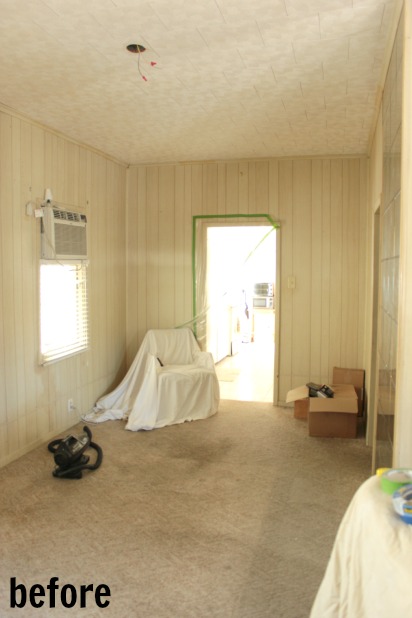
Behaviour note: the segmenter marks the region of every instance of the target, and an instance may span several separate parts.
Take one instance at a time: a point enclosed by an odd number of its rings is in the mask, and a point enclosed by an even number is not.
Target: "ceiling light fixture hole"
[[[127,49],[129,52],[137,54],[138,53],[143,53],[146,49],[143,45],[137,44],[129,44],[128,46],[127,44]]]

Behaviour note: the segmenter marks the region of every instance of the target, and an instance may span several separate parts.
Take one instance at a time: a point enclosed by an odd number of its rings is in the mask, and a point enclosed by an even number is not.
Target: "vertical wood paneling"
[[[184,242],[186,274],[185,281],[185,307],[187,311],[184,320],[186,321],[192,317],[193,301],[192,268],[192,217],[194,214],[192,207],[192,194],[191,171],[191,166],[185,166],[184,175],[184,212],[185,240]]]
[[[127,259],[126,263],[130,269],[130,274],[129,281],[137,281],[137,300],[135,305],[136,311],[131,311],[130,322],[130,327],[128,327],[128,347],[133,343],[133,356],[128,356],[128,361],[133,359],[134,355],[137,351],[139,342],[134,336],[130,336],[136,332],[136,321],[139,327],[137,331],[140,338],[147,330],[147,298],[149,291],[147,262],[148,256],[148,246],[147,223],[148,218],[147,209],[147,176],[144,169],[139,169],[137,181],[137,203],[130,206],[130,210],[133,214],[133,218],[127,227],[131,235],[128,247]],[[132,245],[133,240],[137,237],[137,246]],[[136,287],[132,286],[132,293]]]
[[[347,204],[344,209],[343,238],[343,259],[344,279],[346,286],[343,290],[343,327],[345,335],[342,341],[342,356],[340,364],[345,367],[357,367],[357,361],[359,333],[359,324],[358,320],[359,310],[359,273],[357,266],[360,260],[360,215],[360,185],[359,160],[347,160],[347,180],[344,184],[347,188]]]
[[[67,413],[67,397],[73,397],[80,413],[85,413],[125,369],[125,199],[126,177],[124,167],[31,123],[6,112],[0,111],[0,256],[0,466],[69,427],[77,420]],[[56,201],[77,210],[85,210],[89,221],[90,273],[89,281],[90,287],[89,307],[92,340],[90,350],[82,354],[45,367],[38,366],[39,330],[39,300],[38,281],[40,246],[40,220],[26,214],[26,202],[39,203],[44,197],[45,187],[50,187]]]
[[[57,162],[58,164],[57,151],[57,143],[58,137],[51,133],[46,132],[45,137],[45,144],[44,163],[45,169],[44,176],[45,188],[57,187],[58,185]],[[58,199],[58,195],[53,195],[54,199]],[[38,197],[44,198],[44,193]]]
[[[217,193],[218,191],[217,198],[217,214],[221,215],[226,213],[226,165],[223,163],[218,163],[218,176]]]
[[[196,165],[191,166],[191,193],[192,215],[199,215],[203,214],[203,176],[202,178],[203,170],[203,166],[199,164],[194,164]]]
[[[279,221],[279,198],[278,200],[279,191],[278,161],[274,160],[269,162],[268,196],[268,213],[274,221]]]
[[[127,279],[133,280],[137,282],[128,293],[128,310],[131,316],[134,316],[132,329],[128,320],[126,322],[126,353],[127,363],[129,363],[129,358],[133,357],[137,350],[138,330],[136,327],[137,317],[140,312],[140,322],[146,321],[143,315],[142,306],[145,310],[145,303],[139,305],[139,298],[143,297],[142,290],[142,286],[146,284],[140,280],[140,275],[138,266],[139,262],[139,253],[143,253],[144,257],[140,261],[145,263],[145,234],[139,239],[139,234],[144,226],[138,225],[139,216],[138,213],[139,206],[142,210],[142,218],[144,215],[144,209],[145,201],[143,192],[140,200],[138,197],[138,190],[144,183],[144,176],[141,184],[139,181],[139,172],[142,170],[134,170],[133,175],[128,172],[127,193],[127,207],[126,246],[128,258],[125,265],[126,269],[125,275]]]
[[[330,243],[331,251],[330,256],[331,260],[330,283],[330,317],[328,326],[330,339],[329,360],[330,366],[340,366],[341,356],[342,326],[342,286],[343,282],[342,263],[342,224],[343,218],[342,214],[343,170],[343,161],[335,159],[331,161],[331,193],[330,216],[331,225],[330,230]]]
[[[311,321],[310,326],[311,339],[310,354],[310,372],[315,382],[322,382],[321,375],[321,355],[323,342],[322,335],[322,242],[323,238],[322,225],[322,180],[323,160],[316,160],[312,162],[311,211],[311,293],[310,317]]]
[[[91,294],[94,306],[100,305],[99,311],[92,323],[93,349],[96,353],[93,360],[96,364],[99,375],[107,375],[107,340],[104,335],[107,318],[107,305],[108,301],[107,290],[107,268],[108,264],[107,247],[108,232],[107,227],[107,180],[106,176],[107,170],[106,161],[97,155],[93,155],[92,162],[92,205],[96,206],[91,219],[94,233],[93,235],[94,241],[90,267],[91,289]],[[105,181],[96,181],[101,178]]]
[[[260,161],[256,163],[256,199],[254,205],[254,209],[249,211],[252,214],[256,213],[260,214],[269,212],[269,190],[268,161]]]
[[[280,311],[279,398],[284,401],[287,390],[309,380],[329,381],[333,364],[341,364],[343,360],[357,361],[362,350],[361,296],[360,291],[364,268],[361,246],[365,229],[360,225],[365,209],[366,162],[355,159],[286,160],[226,162],[153,167],[138,167],[129,169],[129,199],[127,225],[137,225],[141,231],[135,241],[138,246],[128,246],[128,336],[140,341],[154,319],[145,320],[139,309],[137,319],[134,314],[136,287],[146,277],[148,282],[145,288],[148,316],[160,309],[162,326],[172,327],[191,319],[192,215],[267,213],[280,222],[279,242],[281,247],[280,279]],[[168,232],[156,219],[160,201],[169,208]],[[146,178],[150,191],[138,193],[132,189],[135,177]],[[157,292],[156,277],[164,277],[168,292],[160,297]],[[132,266],[137,251],[141,276],[136,280]],[[296,277],[296,289],[288,288],[288,276]],[[185,274],[181,275],[181,264],[185,264]],[[186,299],[182,304],[182,288]],[[136,208],[138,212],[137,222],[134,213]]]
[[[349,161],[345,159],[342,163],[342,228],[341,232],[342,244],[342,280],[341,291],[342,297],[341,312],[342,334],[345,333],[350,336],[347,331],[350,318],[350,307],[354,299],[349,299],[347,294],[350,284],[348,278],[350,274],[348,270],[349,258],[350,254],[354,249],[350,235],[350,218],[349,214],[350,204],[350,199],[349,195],[350,191],[349,182]],[[341,355],[337,365],[346,366],[347,337],[342,336],[341,345]],[[347,246],[349,241],[351,246]]]
[[[23,231],[22,227],[21,188],[20,180],[21,174],[21,134],[20,130],[21,126],[20,120],[12,117],[12,200],[10,205],[13,216],[12,234],[13,242],[13,252],[12,256],[15,282],[14,294],[15,338],[16,364],[17,376],[22,376],[18,388],[17,414],[19,418],[24,417],[26,413],[26,384],[24,379],[25,373],[24,355],[25,355],[24,333],[22,328],[24,312],[22,284],[22,274],[23,270],[22,253]],[[19,442],[22,442],[21,438],[21,431],[19,431]],[[24,432],[24,423],[21,426]]]
[[[239,163],[228,163],[226,171],[226,214],[239,214]]]
[[[281,265],[280,352],[280,400],[297,379],[327,378],[333,364],[362,359],[364,283],[365,188],[367,172],[365,160],[279,160],[132,168],[128,174],[128,212],[125,220],[126,169],[38,126],[0,112],[0,211],[2,223],[0,233],[0,318],[0,443],[3,463],[71,425],[65,409],[68,395],[80,400],[81,412],[119,379],[124,369],[127,303],[127,335],[130,363],[140,339],[151,326],[172,326],[191,317],[192,283],[191,278],[192,218],[194,214],[228,214],[266,212],[280,220]],[[42,199],[49,185],[56,200],[86,211],[89,220],[91,349],[87,353],[45,368],[38,366],[38,289],[39,221],[24,214],[27,200]],[[287,276],[296,276],[296,290],[287,288]],[[125,274],[126,264],[125,233],[127,229],[127,295]]]
[[[22,327],[25,347],[24,358],[25,371],[24,372],[26,403],[26,410],[30,424],[30,439],[28,435],[27,444],[35,439],[37,427],[36,404],[37,406],[35,372],[37,368],[38,340],[38,328],[37,324],[38,307],[38,296],[37,287],[38,267],[37,260],[32,258],[36,254],[38,225],[32,218],[22,214],[22,261],[23,265],[21,275],[23,314]],[[32,184],[31,152],[32,146],[32,135],[30,123],[21,122],[20,135],[21,140],[20,157],[20,178],[23,213],[26,203],[33,199]]]
[[[247,162],[241,162],[239,165],[239,207],[238,212],[241,214],[249,214],[249,205],[248,201],[249,195],[249,166]]]
[[[167,166],[159,169],[159,261],[158,265],[159,271],[159,298],[171,299],[171,302],[159,303],[159,328],[169,327],[171,323],[175,325],[174,304],[175,278],[175,211],[174,196],[175,192],[174,181],[174,166]]]
[[[367,293],[368,283],[367,276],[368,264],[370,256],[367,250],[369,244],[366,239],[372,238],[372,229],[368,229],[368,214],[366,209],[361,206],[367,202],[368,195],[367,190],[368,176],[367,161],[360,159],[359,198],[359,264],[364,264],[367,266],[363,269],[358,269],[358,291],[359,297],[357,321],[359,326],[358,329],[359,334],[357,342],[356,367],[365,367],[364,362],[364,353],[371,335],[371,329],[368,328],[368,322],[369,312],[367,306]],[[369,219],[372,227],[374,223]]]
[[[305,383],[305,378],[310,372],[311,330],[311,316],[310,311],[311,291],[311,253],[312,249],[311,242],[311,161],[303,159],[293,162],[293,273],[296,279],[296,287],[293,294],[293,316],[300,316],[294,320],[292,334],[293,378],[299,383]],[[304,306],[307,310],[302,310]]]
[[[280,322],[279,377],[279,394],[285,393],[297,384],[292,382],[293,367],[292,344],[292,338],[294,318],[293,311],[293,302],[294,290],[288,287],[288,277],[294,275],[293,254],[293,164],[291,160],[279,161],[279,206],[280,218],[281,266],[281,280],[277,285],[280,289],[280,315],[276,317]]]
[[[173,294],[174,300],[174,312],[176,324],[179,325],[185,321],[185,317],[188,313],[185,306],[185,288],[187,284],[187,279],[188,275],[190,285],[190,262],[187,258],[187,254],[185,250],[185,198],[184,191],[185,187],[184,178],[184,167],[180,165],[175,168],[174,197],[174,247],[175,269],[175,293]]]
[[[202,188],[203,194],[202,201],[203,205],[202,212],[204,214],[216,214],[217,210],[217,190],[218,174],[217,165],[214,163],[208,163],[203,166]]]
[[[79,204],[79,146],[70,142],[65,141],[65,167],[66,171],[65,175],[66,181],[65,186],[64,201],[68,204]]]
[[[91,153],[83,149],[79,149],[79,156],[78,181],[79,186],[78,193],[78,209],[85,211],[90,201],[91,175]]]
[[[332,375],[332,368],[329,357],[330,351],[330,342],[331,334],[329,326],[330,320],[330,308],[332,300],[331,289],[331,212],[330,204],[331,202],[331,161],[325,160],[322,166],[322,186],[321,190],[322,198],[322,219],[321,223],[322,237],[321,262],[321,325],[320,370],[321,382],[327,382],[331,381]]]
[[[249,193],[248,198],[249,196],[249,206],[248,213],[252,214],[257,212],[256,195],[256,162],[249,162],[249,181],[248,185]]]
[[[147,202],[148,206],[147,215],[147,276],[148,274],[146,294],[147,304],[146,308],[147,312],[147,329],[158,328],[159,324],[159,219],[159,171],[158,167],[149,167],[147,171]]]
[[[5,323],[3,338],[4,346],[4,370],[9,447],[18,449],[18,432],[17,423],[19,402],[18,397],[18,367],[17,352],[15,344],[16,338],[16,318],[14,310],[16,284],[16,275],[14,261],[13,224],[12,141],[12,119],[9,115],[0,113],[0,167],[2,171],[0,187],[0,203],[2,204],[1,219],[3,286],[2,292],[3,312]],[[17,245],[20,246],[21,238],[17,238]]]
[[[36,357],[33,361],[33,376],[35,384],[36,394],[36,417],[37,429],[40,435],[45,435],[53,429],[53,425],[52,421],[53,417],[50,413],[49,403],[52,399],[50,400],[48,370],[44,370],[38,366],[39,332],[39,293],[38,289],[39,283],[39,270],[37,258],[40,254],[40,221],[35,219],[32,223],[35,235],[35,253],[32,259],[36,265],[36,269],[34,274],[32,292],[34,300],[34,312],[32,318],[32,328],[34,344],[34,349],[36,352]],[[45,172],[45,131],[38,126],[31,126],[31,163],[32,195],[35,200],[43,199],[45,188],[44,184]]]
[[[121,288],[125,289],[126,272],[125,253],[122,247],[124,240],[125,218],[124,210],[120,212],[115,202],[109,199],[107,205],[107,290],[115,289],[116,285],[120,282]],[[108,294],[106,330],[107,350],[116,366],[121,367],[124,359],[125,338],[119,337],[119,332],[124,321],[124,299],[117,294]],[[115,163],[107,161],[107,192],[108,196],[119,195],[124,203],[124,177]],[[117,225],[110,225],[110,221],[117,220]],[[110,363],[107,368],[108,374],[112,369]]]

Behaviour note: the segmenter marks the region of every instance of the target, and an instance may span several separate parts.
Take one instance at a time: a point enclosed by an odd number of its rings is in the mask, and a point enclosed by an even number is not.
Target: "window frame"
[[[89,349],[89,314],[88,291],[88,269],[89,261],[84,259],[57,260],[51,259],[41,259],[39,266],[39,364],[45,366],[74,356],[84,352]],[[67,323],[70,328],[65,334],[72,332],[72,337],[67,339],[62,338],[59,343],[51,345],[44,342],[45,333],[42,320],[47,320],[49,315],[57,311],[63,315],[67,307],[62,305],[64,298],[61,287],[56,286],[56,291],[60,296],[52,300],[49,305],[45,307],[44,294],[49,294],[50,290],[44,290],[43,267],[64,268],[66,282],[75,288],[75,295],[66,299],[74,306],[74,312],[68,314],[62,318],[60,328],[64,328],[64,321],[68,319]],[[70,281],[69,273],[73,269],[77,272],[76,277]],[[59,330],[59,324],[49,329],[49,337],[54,329]],[[50,277],[55,280],[59,275],[55,273]],[[50,280],[46,285],[51,286]]]

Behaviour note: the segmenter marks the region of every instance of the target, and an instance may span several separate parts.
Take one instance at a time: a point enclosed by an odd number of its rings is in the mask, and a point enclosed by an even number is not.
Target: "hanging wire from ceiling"
[[[148,80],[145,74],[142,72],[140,64],[141,56],[146,50],[146,49],[143,45],[139,44],[130,44],[125,48],[130,52],[136,54],[137,54],[138,58],[137,66],[139,74],[144,81],[147,82]],[[151,67],[155,67],[157,66],[157,62],[151,60],[150,65]]]

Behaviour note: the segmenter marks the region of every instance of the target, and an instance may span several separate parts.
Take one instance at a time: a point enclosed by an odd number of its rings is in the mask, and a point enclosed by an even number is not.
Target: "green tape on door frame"
[[[197,317],[197,304],[196,299],[197,295],[196,276],[196,224],[198,220],[203,219],[221,219],[219,220],[225,219],[229,220],[236,219],[257,219],[259,218],[266,219],[273,228],[274,229],[280,229],[280,224],[272,219],[270,215],[264,213],[254,214],[245,214],[240,213],[236,214],[224,214],[194,215],[192,218],[192,308],[193,316],[192,321]],[[268,235],[267,233],[258,244],[256,248],[265,240]],[[196,325],[194,322],[194,333],[196,337]]]

